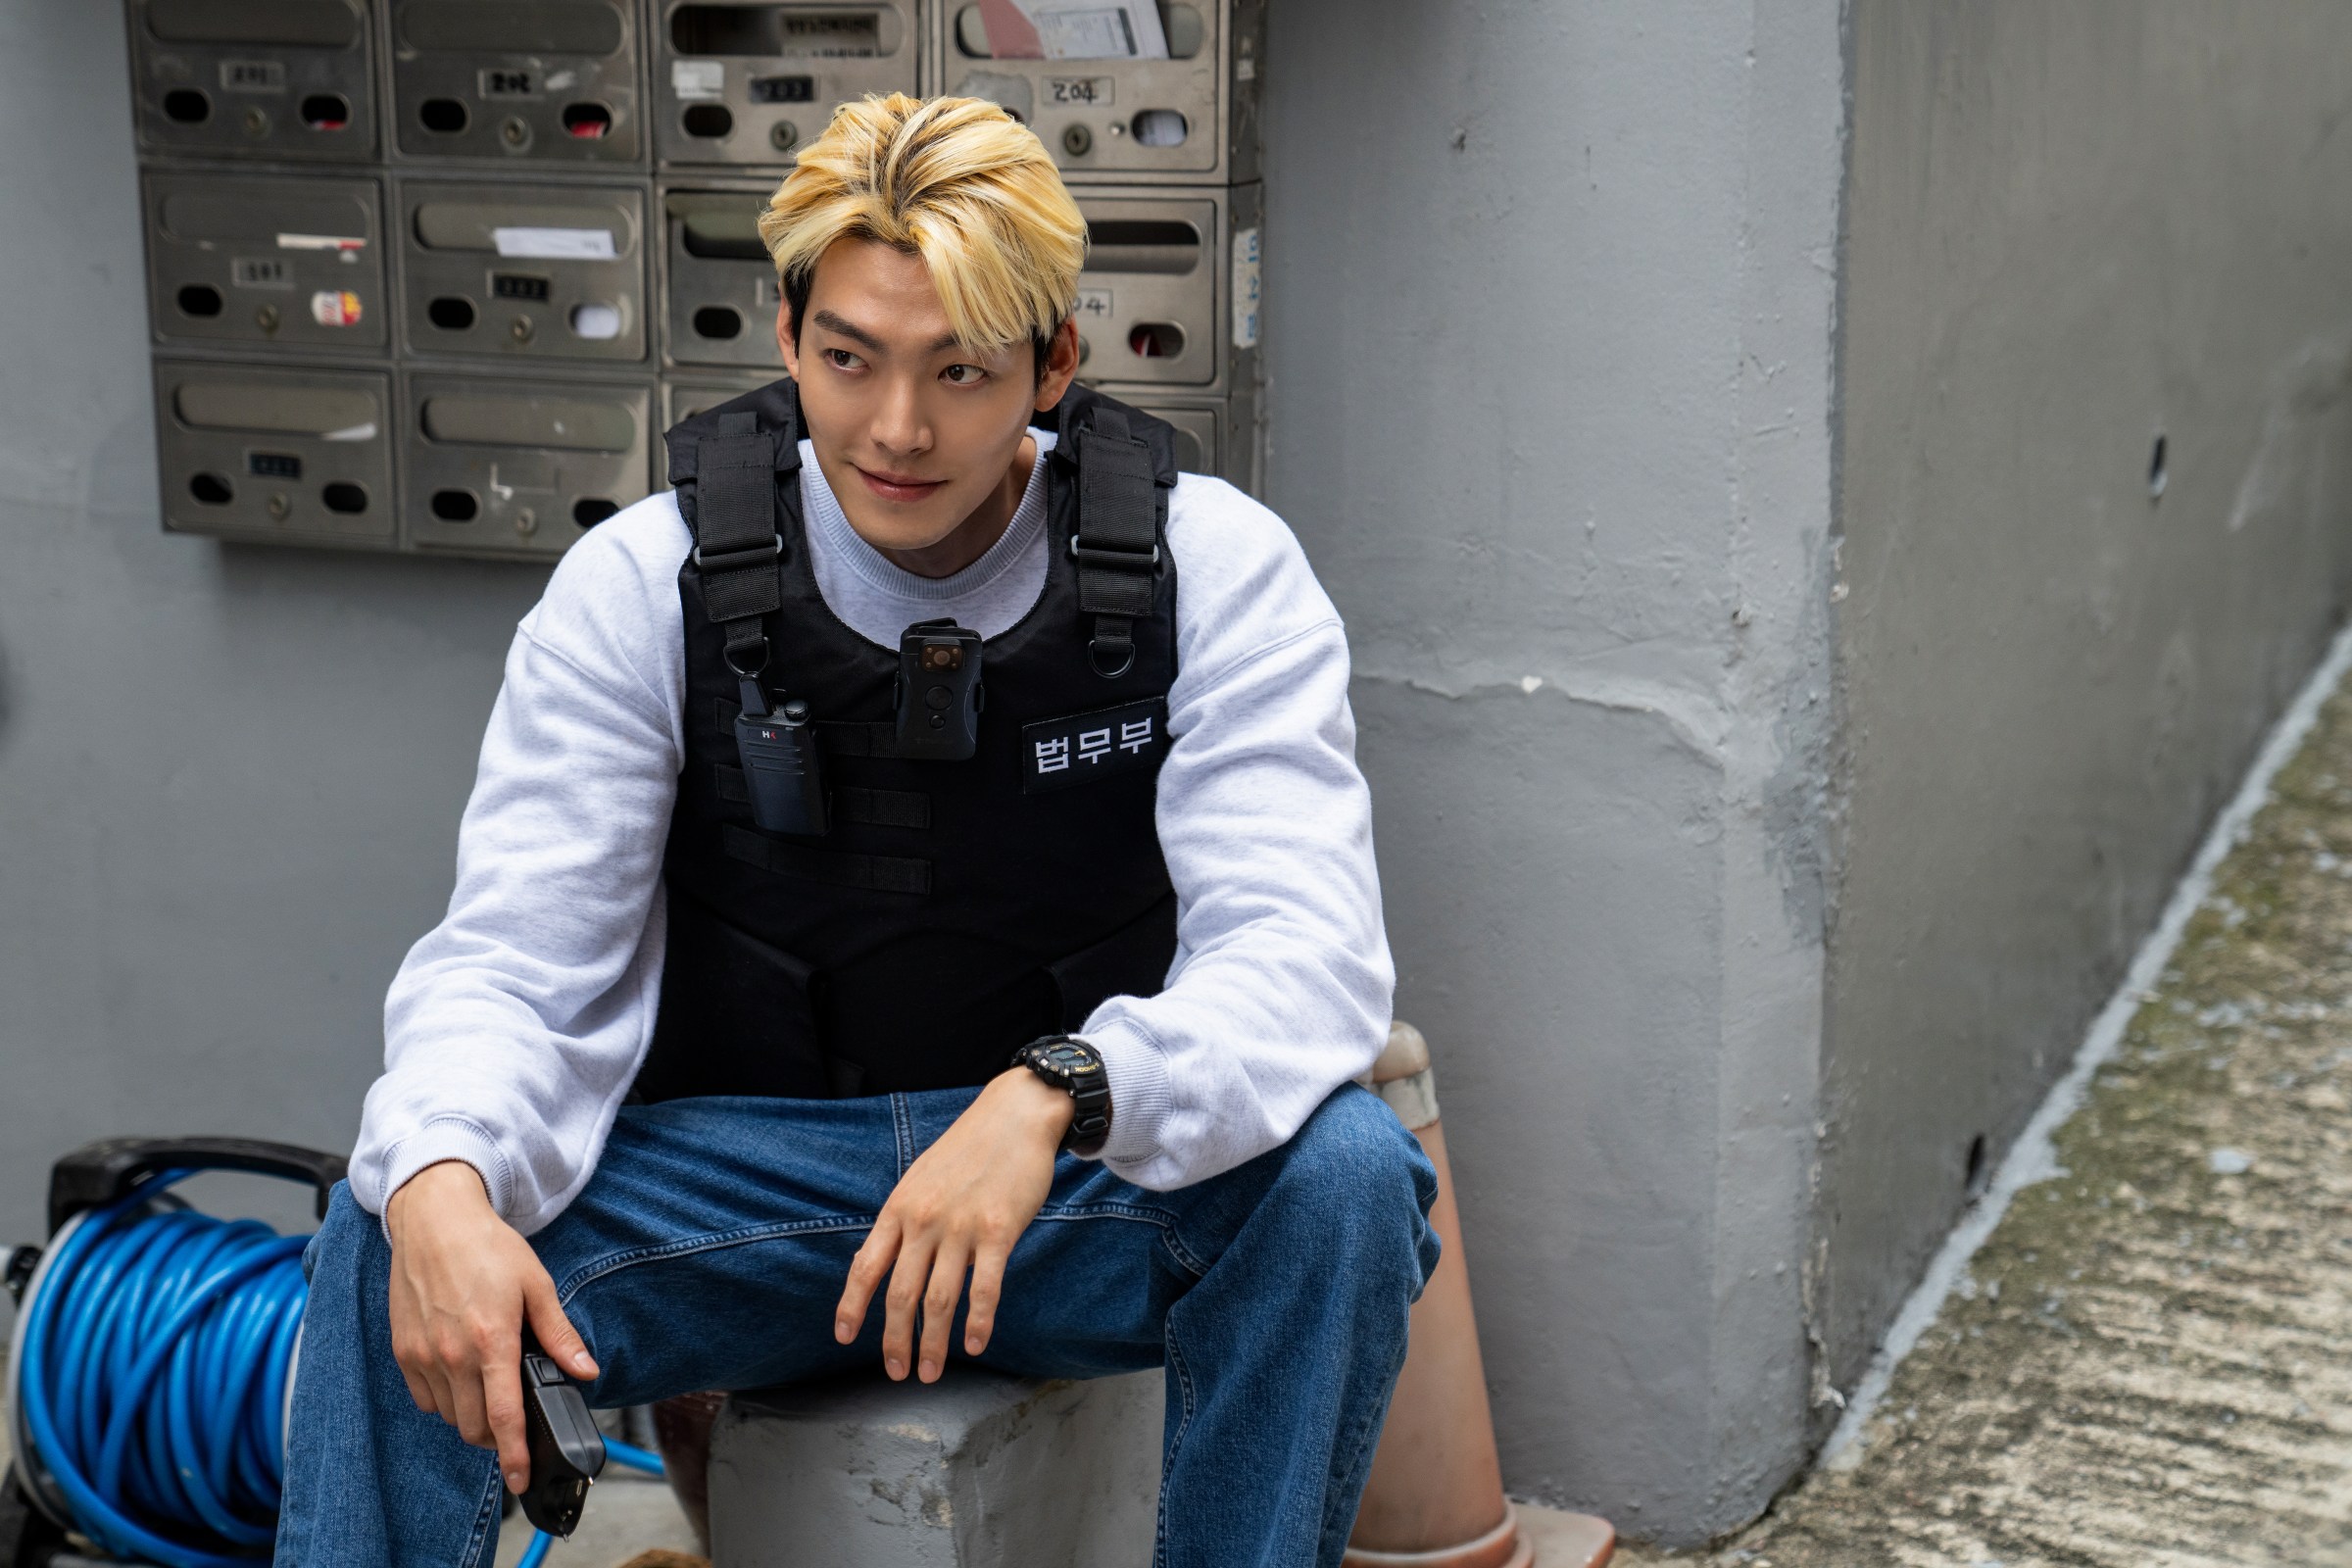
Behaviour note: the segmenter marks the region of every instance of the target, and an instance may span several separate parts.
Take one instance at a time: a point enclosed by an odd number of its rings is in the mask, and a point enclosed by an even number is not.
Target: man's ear
[[[1050,410],[1059,403],[1075,376],[1079,366],[1079,334],[1073,318],[1060,323],[1048,347],[1045,373],[1040,380],[1034,407],[1040,413]]]
[[[800,379],[797,345],[792,330],[790,302],[779,300],[775,328],[782,364],[786,371],[796,382]]]

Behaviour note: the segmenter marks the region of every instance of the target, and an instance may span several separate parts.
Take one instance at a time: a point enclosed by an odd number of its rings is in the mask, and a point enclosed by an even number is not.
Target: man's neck
[[[1025,492],[1038,455],[1034,438],[1024,434],[1003,479],[954,530],[934,544],[917,550],[876,549],[887,561],[915,575],[935,579],[952,576],[983,558],[1005,533]]]

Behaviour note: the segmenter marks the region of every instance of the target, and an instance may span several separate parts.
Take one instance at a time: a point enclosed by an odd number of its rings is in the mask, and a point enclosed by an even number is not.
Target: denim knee
[[[1421,1146],[1378,1096],[1350,1083],[1337,1090],[1310,1117],[1289,1145],[1278,1190],[1310,1206],[1330,1224],[1344,1227],[1360,1239],[1402,1238],[1422,1252],[1419,1268],[1424,1280],[1437,1261],[1434,1238],[1424,1222],[1437,1195],[1437,1176]]]

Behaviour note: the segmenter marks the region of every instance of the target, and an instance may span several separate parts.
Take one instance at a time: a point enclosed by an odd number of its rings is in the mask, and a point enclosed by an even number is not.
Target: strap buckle
[[[1157,570],[1161,564],[1162,553],[1158,544],[1154,543],[1147,560],[1140,552],[1082,545],[1078,536],[1073,532],[1067,547],[1069,557],[1083,564],[1117,568]]]
[[[771,536],[770,545],[710,555],[698,545],[691,557],[695,564],[701,571],[727,571],[755,566],[780,559],[783,549],[780,532]]]

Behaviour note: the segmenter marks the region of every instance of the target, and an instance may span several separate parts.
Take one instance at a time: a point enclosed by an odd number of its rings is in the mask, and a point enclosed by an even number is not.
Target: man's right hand
[[[576,1379],[596,1378],[598,1367],[563,1310],[553,1282],[528,1243],[494,1210],[477,1171],[462,1161],[443,1161],[421,1170],[393,1193],[385,1214],[392,1249],[389,1305],[393,1350],[416,1406],[455,1425],[468,1443],[497,1450],[506,1486],[518,1494],[529,1483],[529,1461],[519,1375],[521,1324],[527,1319],[542,1348]]]

